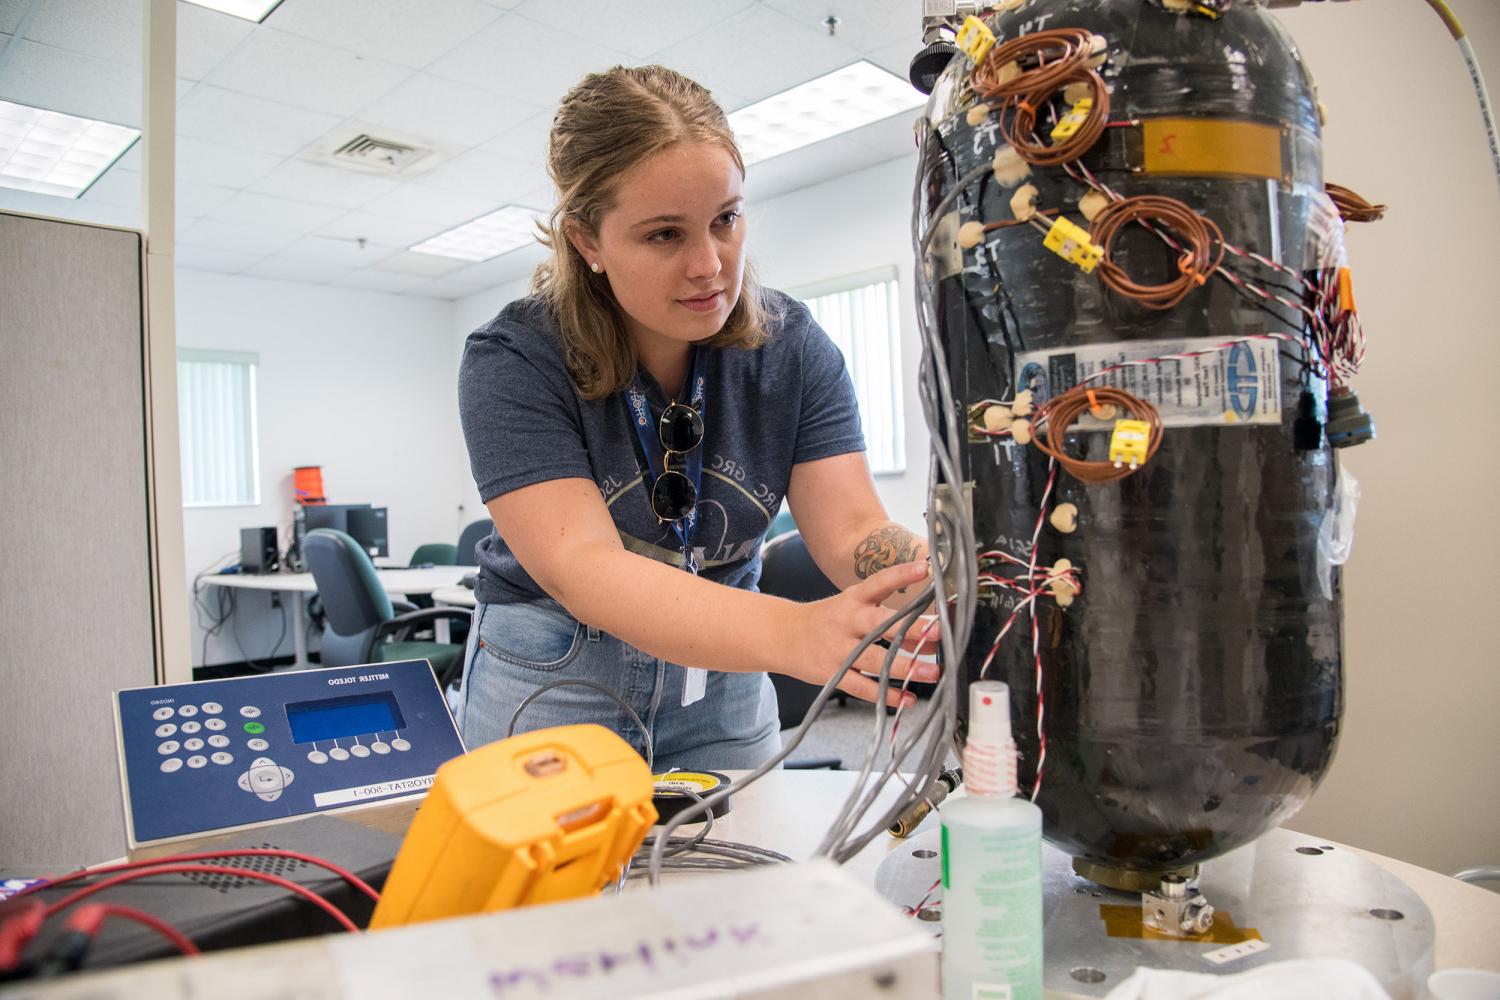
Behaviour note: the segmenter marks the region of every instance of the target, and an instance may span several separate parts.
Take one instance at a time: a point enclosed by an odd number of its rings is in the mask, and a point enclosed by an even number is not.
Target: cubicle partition
[[[0,868],[13,869],[93,862],[123,853],[123,825],[110,694],[117,689],[155,683],[158,639],[153,608],[153,546],[148,504],[148,414],[142,293],[142,236],[132,231],[0,213],[0,564],[6,573],[0,596]]]

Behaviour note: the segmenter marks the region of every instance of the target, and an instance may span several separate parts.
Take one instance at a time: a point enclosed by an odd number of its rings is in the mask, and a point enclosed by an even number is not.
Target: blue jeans
[[[654,745],[654,770],[659,773],[674,767],[690,769],[751,769],[781,750],[775,691],[766,674],[709,671],[705,697],[683,707],[684,669],[643,652],[610,635],[580,623],[552,600],[511,604],[478,604],[471,630],[457,716],[458,724],[469,749],[506,737],[512,716],[523,700],[545,684],[562,679],[584,679],[602,685],[620,696],[650,729]],[[546,692],[529,705],[516,723],[515,733],[589,721],[613,729],[644,756],[646,743],[640,730],[618,703],[596,690],[570,684]]]

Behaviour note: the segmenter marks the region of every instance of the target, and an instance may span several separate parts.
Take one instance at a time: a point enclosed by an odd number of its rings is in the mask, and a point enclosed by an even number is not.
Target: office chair
[[[458,565],[457,557],[458,547],[450,543],[426,543],[418,547],[414,552],[409,562],[410,566],[420,566],[429,564],[435,566],[451,566]],[[434,603],[430,595],[415,595],[409,595],[409,600],[416,608],[423,609],[433,607]]]
[[[323,666],[342,666],[412,659],[428,659],[442,688],[457,684],[463,669],[464,646],[451,643],[409,641],[413,627],[445,617],[467,624],[471,617],[467,609],[446,607],[421,610],[406,602],[393,602],[383,588],[368,556],[349,534],[331,529],[315,529],[304,536],[303,554],[316,583],[326,619],[319,655]]]
[[[488,536],[493,528],[492,522],[488,519],[483,519],[469,524],[463,529],[457,546],[458,558],[457,565],[478,565],[478,560],[475,550],[477,545]]]
[[[759,585],[760,592],[801,602],[817,601],[836,595],[840,591],[815,564],[799,532],[794,530],[777,535],[765,544],[761,552],[762,569]],[[780,725],[783,732],[801,724],[821,688],[781,673],[771,673],[771,679],[777,694]],[[791,769],[841,768],[842,762],[835,758],[787,762],[785,766]],[[841,691],[834,695],[843,703],[847,698]]]
[[[450,566],[459,565],[458,558],[458,547],[450,543],[426,543],[418,547],[414,552],[408,565],[417,566],[427,564],[438,566]]]

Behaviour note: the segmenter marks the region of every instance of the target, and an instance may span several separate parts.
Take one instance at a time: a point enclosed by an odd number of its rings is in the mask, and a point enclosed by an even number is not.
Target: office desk
[[[292,594],[294,664],[299,670],[309,666],[306,638],[306,597],[318,591],[312,573],[237,574],[216,574],[203,577],[205,585]],[[377,569],[376,574],[388,595],[399,598],[410,595],[429,595],[441,589],[454,587],[465,576],[478,570],[472,566],[436,566],[422,569]],[[437,622],[439,641],[444,641],[447,622]]]
[[[477,602],[474,590],[464,586],[447,586],[435,589],[431,595],[435,604],[473,609],[477,606]]]

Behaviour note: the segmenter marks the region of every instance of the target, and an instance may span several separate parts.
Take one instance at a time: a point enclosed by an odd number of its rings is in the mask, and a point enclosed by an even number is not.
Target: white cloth
[[[1106,1000],[1261,1000],[1267,997],[1287,1000],[1389,1000],[1389,996],[1367,969],[1351,961],[1342,959],[1298,959],[1268,964],[1237,974],[1196,973],[1141,967],[1107,994]]]

